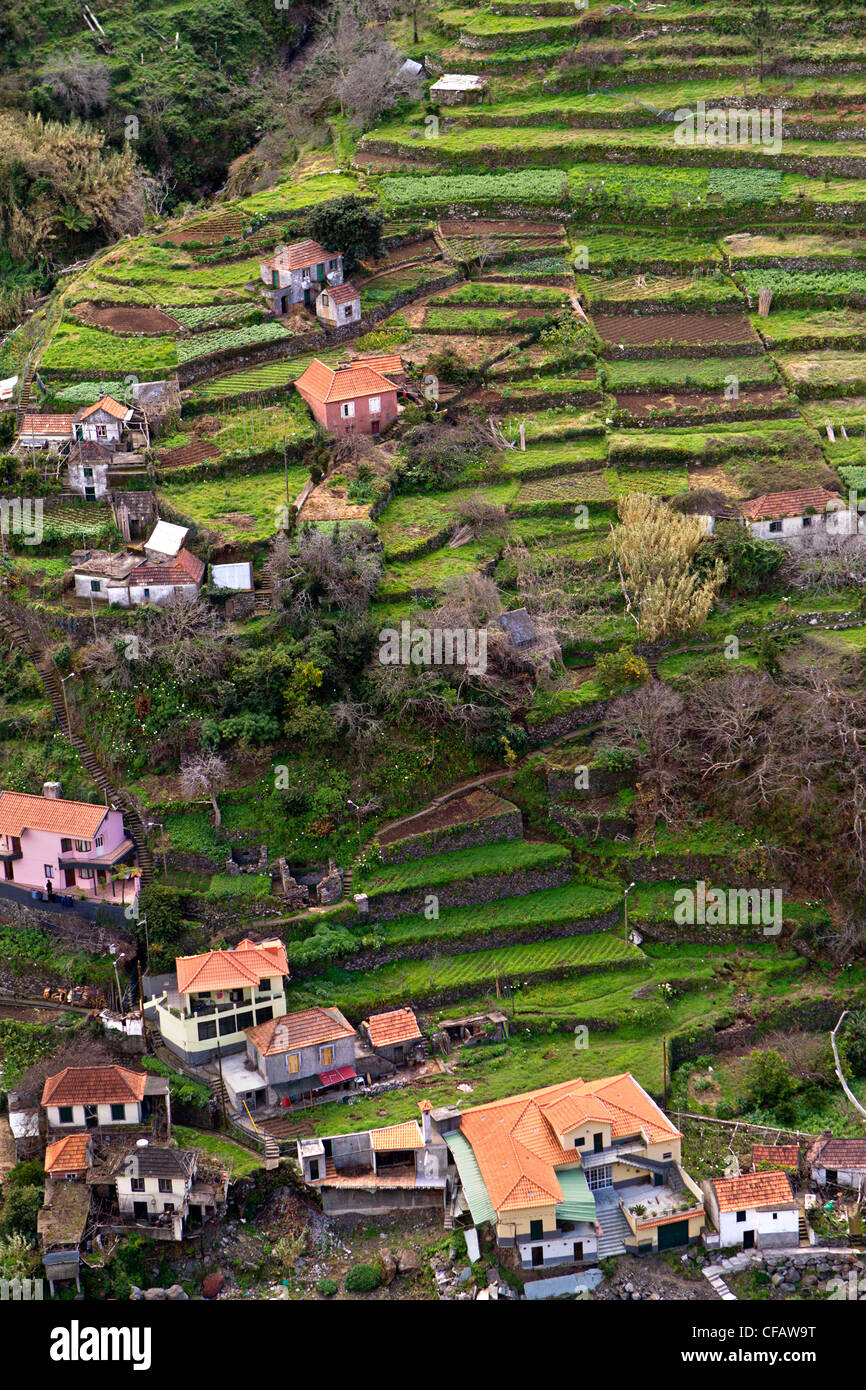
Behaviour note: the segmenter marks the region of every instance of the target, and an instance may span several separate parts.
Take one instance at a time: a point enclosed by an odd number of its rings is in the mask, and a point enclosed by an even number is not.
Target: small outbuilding
[[[319,319],[331,326],[338,327],[345,324],[359,321],[361,317],[361,300],[359,292],[351,283],[347,282],[340,285],[323,289],[316,298],[316,314]]]
[[[488,79],[475,74],[455,74],[445,73],[430,86],[429,92],[431,100],[443,105],[476,104],[483,102],[486,98],[489,86]]]
[[[702,1184],[706,1202],[706,1211],[719,1233],[721,1248],[763,1249],[796,1247],[799,1243],[799,1207],[785,1171],[743,1174],[736,1177],[707,1180]]]

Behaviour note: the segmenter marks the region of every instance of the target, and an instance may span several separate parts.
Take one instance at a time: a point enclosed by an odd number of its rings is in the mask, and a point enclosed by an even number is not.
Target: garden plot
[[[550,476],[527,482],[522,485],[512,509],[515,516],[531,516],[547,512],[565,514],[571,512],[578,503],[586,501],[609,501],[614,495],[610,485],[611,481],[603,471]]]
[[[616,393],[616,408],[636,421],[651,419],[658,416],[670,416],[679,417],[698,416],[708,421],[717,416],[722,417],[736,412],[760,415],[796,412],[796,404],[784,388],[779,387],[766,390],[741,390],[736,398],[727,398],[722,391],[710,394],[662,393],[643,394]]]
[[[480,572],[500,551],[504,542],[499,538],[486,537],[455,548],[440,549],[416,559],[389,563],[377,594],[377,599],[383,603],[390,603],[416,596],[420,598],[435,597],[453,580],[463,575]]]
[[[834,397],[848,395],[859,395],[866,392],[866,352],[817,351],[812,353],[794,354],[775,353],[775,359],[784,377],[801,398]]]
[[[770,350],[805,350],[826,348],[866,348],[866,311],[847,308],[810,312],[799,310],[784,310],[772,313],[766,318],[752,316],[752,324]]]
[[[709,268],[721,265],[722,255],[714,241],[670,232],[655,232],[641,228],[625,230],[599,230],[590,227],[572,231],[571,236],[577,265],[584,259],[577,252],[579,247],[586,249],[586,268],[591,276],[603,272],[622,272],[633,271],[663,275],[667,274],[683,276],[693,268]]]
[[[804,271],[845,267],[866,269],[866,238],[811,234],[792,231],[784,234],[767,234],[737,233],[722,238],[719,244],[734,269],[772,268],[794,271]]]
[[[214,403],[234,397],[258,393],[268,393],[290,385],[300,376],[313,359],[314,354],[305,354],[220,375],[198,384],[192,394],[191,401]],[[335,365],[338,359],[347,354],[331,348],[314,355],[327,365]]]
[[[548,307],[525,304],[503,309],[465,308],[458,305],[453,307],[427,307],[423,317],[423,329],[428,333],[476,333],[488,335],[507,335],[515,332],[528,334],[536,327],[541,328],[555,317],[557,306],[552,305]]]
[[[757,307],[760,289],[772,290],[774,309],[802,309],[811,310],[848,304],[866,306],[866,268],[848,270],[793,270],[773,269],[747,270],[737,273],[737,280],[743,285],[752,307]]]
[[[166,483],[158,488],[158,498],[165,501],[177,513],[197,526],[213,532],[229,543],[248,542],[270,539],[275,534],[286,504],[287,486],[286,471],[282,467],[269,472],[182,483]],[[302,466],[290,466],[288,470],[288,491],[293,501],[308,478],[308,470]]]
[[[172,334],[181,330],[181,326],[177,319],[157,309],[147,307],[108,305],[97,305],[82,301],[74,306],[74,317],[79,322],[119,334],[148,335]]]
[[[758,356],[713,358],[666,358],[605,363],[605,387],[618,395],[621,391],[639,393],[655,390],[663,392],[669,389],[691,393],[698,389],[723,389],[735,377],[740,387],[763,387],[778,384],[779,375],[773,360],[765,355]]]
[[[721,344],[753,347],[760,352],[761,344],[746,315],[735,313],[717,315],[674,313],[652,314],[596,314],[591,317],[594,327],[608,347],[623,348],[671,344],[700,347],[711,347]]]
[[[637,313],[683,309],[691,312],[703,310],[715,315],[744,309],[744,293],[729,279],[721,275],[682,277],[667,277],[647,274],[602,280],[588,275],[576,277],[575,286],[587,308],[592,312],[622,312],[629,309]]]
[[[220,450],[207,440],[203,439],[197,439],[190,443],[166,449],[157,448],[157,458],[160,469],[174,469],[188,467],[221,457]]]
[[[159,378],[169,374],[177,368],[178,358],[174,339],[167,336],[124,336],[64,320],[58,326],[41,359],[39,372],[53,376],[64,376],[70,379],[96,376],[102,373],[120,377],[133,373],[146,380]]]
[[[490,238],[507,240],[517,238],[522,241],[537,239],[548,241],[560,239],[564,234],[564,226],[561,222],[520,220],[474,218],[464,219],[446,218],[439,222],[439,231],[443,238],[471,239]]]
[[[490,460],[490,467],[495,466],[510,477],[525,481],[577,471],[591,471],[598,468],[607,459],[606,439],[602,436],[593,436],[554,443],[530,443],[525,450],[516,449],[497,452]]]
[[[461,488],[446,492],[402,495],[391,500],[378,518],[377,528],[384,546],[386,558],[434,543],[444,544],[455,528],[462,508],[476,499],[498,506],[507,506],[517,493],[517,482],[475,488]]]
[[[547,308],[552,307],[561,308],[569,302],[563,290],[552,287],[515,283],[506,285],[481,280],[462,283],[450,290],[435,294],[428,299],[429,305],[482,307],[495,306],[526,306]]]

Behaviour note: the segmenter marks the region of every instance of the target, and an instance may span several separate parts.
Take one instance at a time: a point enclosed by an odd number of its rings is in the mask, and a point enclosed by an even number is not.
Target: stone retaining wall
[[[466,878],[459,881],[426,888],[403,890],[385,893],[370,899],[370,921],[386,921],[424,911],[426,898],[432,894],[437,897],[440,908],[477,906],[501,898],[523,896],[563,885],[571,880],[572,868],[570,858],[548,869],[538,870],[524,870]]]
[[[482,846],[505,840],[512,841],[521,840],[523,835],[522,815],[516,807],[466,824],[435,829],[381,846],[382,860],[387,864],[396,864],[436,854]]]

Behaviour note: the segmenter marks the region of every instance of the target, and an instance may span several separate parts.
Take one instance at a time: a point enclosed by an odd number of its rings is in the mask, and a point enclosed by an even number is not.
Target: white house
[[[76,417],[76,433],[85,440],[115,449],[120,442],[126,428],[134,413],[132,408],[122,404],[106,394],[96,402],[80,411]]]
[[[205,563],[183,547],[173,559],[165,561],[146,562],[135,567],[124,578],[108,580],[108,604],[129,607],[144,604],[159,604],[169,601],[179,594],[193,595],[199,592],[205,572]]]
[[[134,1150],[122,1158],[115,1172],[115,1184],[120,1214],[148,1224],[170,1225],[175,1240],[181,1239],[185,1222],[192,1210],[203,1220],[215,1214],[224,1206],[227,1197],[228,1175],[225,1171],[210,1175],[202,1182],[197,1181],[199,1155],[195,1151],[155,1146],[140,1140]]]
[[[314,241],[306,240],[277,250],[273,256],[259,263],[260,278],[265,288],[262,293],[276,314],[284,314],[291,305],[303,303],[310,308],[321,288],[339,286],[343,281],[343,258],[341,253],[327,250]]]
[[[107,495],[109,488],[109,473],[113,457],[111,450],[107,447],[89,440],[79,440],[72,443],[67,456],[67,480],[69,488],[88,500],[96,500]]]
[[[820,536],[846,536],[857,532],[859,519],[856,510],[849,510],[838,495],[823,488],[812,488],[766,494],[740,504],[740,510],[753,536],[762,539],[795,542],[816,539]]]
[[[357,322],[361,317],[361,295],[351,283],[347,282],[332,288],[323,289],[316,299],[316,313],[318,318],[329,325],[337,327],[346,323]]]
[[[70,444],[74,436],[74,425],[73,416],[66,414],[44,414],[32,413],[24,416],[16,443],[18,448],[58,450]]]
[[[212,564],[210,571],[211,584],[216,588],[222,588],[240,592],[247,592],[253,590],[252,571],[252,564],[248,561]]]
[[[139,1124],[143,1116],[143,1104],[148,1077],[144,1072],[136,1073],[117,1065],[68,1067],[57,1074],[46,1078],[41,1100],[49,1128],[86,1130],[98,1127]]]
[[[429,86],[430,99],[444,105],[466,104],[484,101],[488,87],[488,80],[480,75],[472,74],[453,74],[445,73]]]
[[[831,1184],[860,1191],[866,1186],[866,1138],[836,1138],[829,1132],[825,1132],[808,1150],[806,1157],[812,1179],[819,1186]]]
[[[112,581],[124,582],[133,570],[140,566],[139,557],[127,551],[113,552],[99,551],[75,551],[72,556],[73,576],[76,597],[109,602],[109,586]]]
[[[786,1172],[746,1173],[737,1177],[707,1180],[702,1185],[705,1196],[706,1211],[719,1234],[722,1249],[738,1246],[744,1249],[796,1247],[799,1243],[799,1209]]]
[[[17,375],[6,379],[0,380],[0,403],[4,403],[12,401],[19,378]]]

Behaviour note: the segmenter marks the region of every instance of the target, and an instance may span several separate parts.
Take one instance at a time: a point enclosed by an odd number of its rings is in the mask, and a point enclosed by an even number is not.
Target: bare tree
[[[619,746],[630,750],[635,754],[641,777],[639,789],[644,794],[641,806],[644,822],[643,833],[651,833],[657,819],[669,824],[680,818],[682,807],[680,789],[684,702],[681,696],[656,680],[614,701],[605,718],[606,731]]]
[[[57,56],[40,71],[40,78],[54,100],[68,116],[88,117],[95,111],[103,110],[108,103],[111,85],[110,73],[106,64],[92,61],[79,51],[73,51],[68,54]]]
[[[219,829],[221,822],[221,814],[217,800],[217,794],[224,787],[227,776],[227,766],[225,761],[215,753],[210,752],[196,755],[181,767],[180,782],[183,795],[189,799],[208,798],[213,808],[215,828]]]

